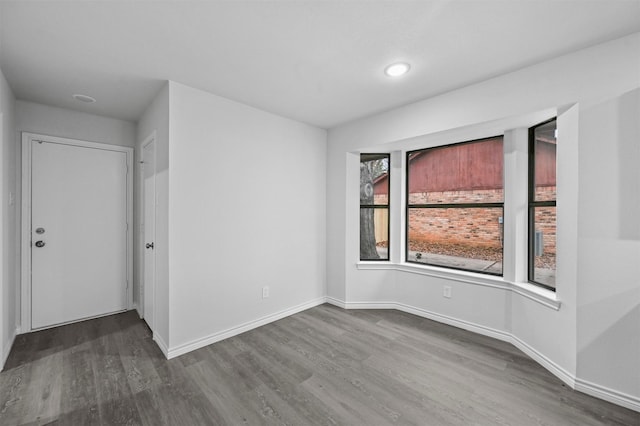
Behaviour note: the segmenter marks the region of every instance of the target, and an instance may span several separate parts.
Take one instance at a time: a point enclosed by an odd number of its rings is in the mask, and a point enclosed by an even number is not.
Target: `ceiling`
[[[355,1],[351,0],[279,1],[7,1],[0,1],[0,66],[17,98],[136,122],[166,80],[172,80],[293,119],[326,128],[459,88],[582,48],[640,31],[640,0],[511,0]],[[383,73],[384,66],[396,61],[408,61],[413,68],[402,78],[387,78]],[[97,98],[97,103],[85,104],[71,98],[76,92]]]

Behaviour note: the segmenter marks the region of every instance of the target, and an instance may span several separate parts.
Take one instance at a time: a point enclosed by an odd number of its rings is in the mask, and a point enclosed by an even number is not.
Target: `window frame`
[[[541,207],[552,207],[556,208],[556,236],[557,234],[557,192],[554,201],[536,201],[535,162],[535,133],[536,129],[555,121],[557,130],[557,117],[553,117],[528,128],[528,202],[527,209],[528,215],[527,266],[527,278],[528,282],[534,285],[539,286],[549,291],[556,292],[556,288],[535,280],[535,209]],[[556,170],[557,168],[557,150],[556,152]],[[556,239],[556,254],[557,252],[557,237]],[[556,187],[557,185],[557,176],[556,178]]]
[[[410,204],[410,193],[409,176],[410,156],[415,153],[450,147],[470,144],[497,139],[501,139],[504,145],[504,134],[497,135],[430,147],[406,151],[404,172],[405,176],[405,230],[404,228],[405,242],[404,259],[406,263],[417,265],[437,267],[446,269],[477,273],[487,275],[502,277],[504,276],[504,241],[502,245],[501,268],[501,273],[496,273],[465,268],[449,266],[413,261],[409,259],[409,230],[410,226],[409,219],[409,215],[410,209],[427,209],[458,208],[462,209],[469,208],[500,208],[502,211],[502,222],[503,230],[505,221],[504,208],[504,149],[502,153],[503,163],[502,177],[503,183],[503,198],[502,202],[462,203],[444,203],[422,204]]]
[[[391,205],[390,201],[391,197],[391,153],[360,153],[360,163],[362,163],[363,156],[369,156],[373,157],[378,156],[381,158],[387,158],[387,173],[388,187],[387,200],[386,204],[375,204],[375,187],[374,190],[374,204],[363,204],[359,201],[359,209],[360,213],[364,209],[387,209],[387,258],[371,259],[363,259],[359,254],[359,260],[362,262],[389,262],[391,259]],[[360,237],[361,228],[360,217],[359,219],[359,229],[358,234]]]

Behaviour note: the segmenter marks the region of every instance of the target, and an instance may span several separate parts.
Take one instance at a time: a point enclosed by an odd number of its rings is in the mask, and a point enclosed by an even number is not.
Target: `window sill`
[[[517,282],[515,283],[510,283],[512,291],[530,299],[534,300],[557,311],[561,308],[561,302],[557,297],[557,293],[529,283],[521,283]]]
[[[549,308],[558,311],[562,303],[557,299],[556,293],[539,287],[529,283],[519,283],[507,281],[502,277],[488,275],[465,271],[455,270],[426,265],[417,265],[409,263],[395,263],[388,261],[361,261],[356,264],[357,270],[393,270],[456,281],[468,284],[478,285],[512,291],[522,296],[537,302]]]
[[[388,270],[390,269],[395,271],[397,264],[393,263],[390,261],[359,261],[356,265],[358,270]]]

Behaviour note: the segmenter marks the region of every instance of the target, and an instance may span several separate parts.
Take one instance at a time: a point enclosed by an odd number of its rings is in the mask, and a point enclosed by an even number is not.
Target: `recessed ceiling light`
[[[81,94],[75,94],[74,93],[73,98],[81,102],[88,103],[95,103],[96,101],[96,99],[90,96]]]
[[[394,77],[402,76],[408,72],[411,66],[407,63],[395,63],[386,67],[384,71],[387,76]]]

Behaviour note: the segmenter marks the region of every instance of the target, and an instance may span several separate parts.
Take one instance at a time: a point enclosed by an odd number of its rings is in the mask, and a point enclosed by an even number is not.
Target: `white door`
[[[151,330],[154,330],[155,264],[155,230],[156,196],[155,142],[152,140],[143,146],[143,207],[144,211],[143,222],[144,266],[143,303],[144,318]]]
[[[125,310],[127,303],[127,157],[125,152],[44,141],[32,140],[31,221],[31,328],[36,329]]]

